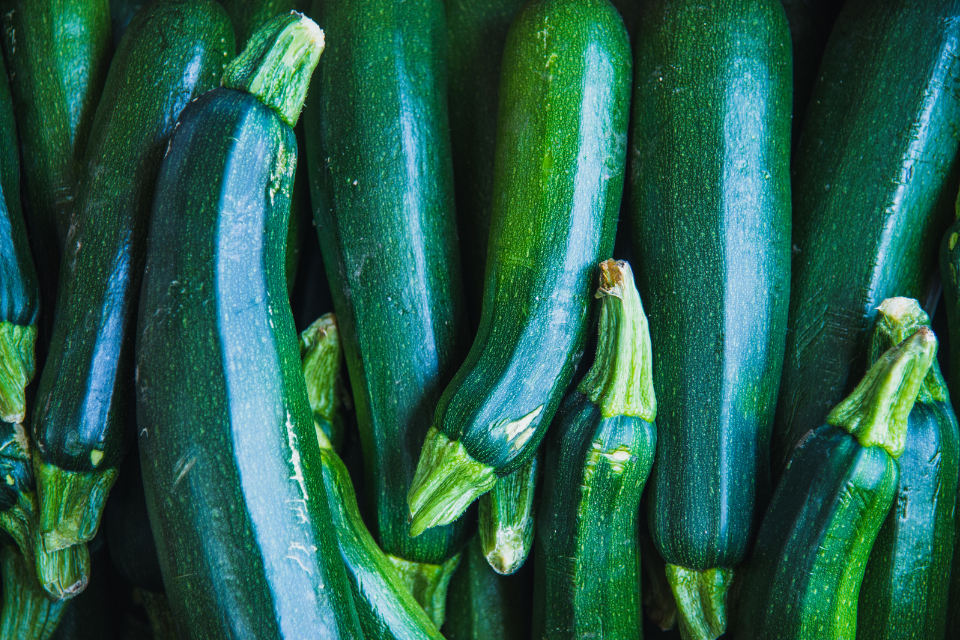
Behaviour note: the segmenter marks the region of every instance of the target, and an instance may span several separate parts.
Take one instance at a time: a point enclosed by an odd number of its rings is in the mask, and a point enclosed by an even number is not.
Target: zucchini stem
[[[595,297],[602,300],[599,322],[599,339],[595,361],[579,386],[579,390],[601,409],[601,414],[605,418],[621,415],[637,417],[651,423],[655,420],[657,408],[652,379],[652,348],[648,324],[629,264],[623,261],[608,260],[600,263],[600,285]]]
[[[869,364],[873,364],[887,351],[915,333],[921,327],[930,327],[930,319],[917,300],[904,297],[895,297],[884,300],[877,309],[877,316],[869,350]],[[920,389],[917,400],[922,403],[943,402],[949,400],[949,394],[938,361],[934,359]]]
[[[684,640],[714,640],[724,633],[726,629],[727,595],[733,578],[733,569],[717,568],[700,571],[668,564],[664,568],[676,602],[681,635]]]
[[[533,456],[516,471],[499,479],[491,490],[479,499],[479,533],[483,554],[491,567],[499,574],[508,575],[515,573],[524,563],[532,547],[535,528],[535,492],[539,470],[539,454]]]
[[[26,416],[25,388],[33,378],[35,373],[34,349],[37,332],[37,325],[23,326],[4,321],[0,325],[0,420],[12,423],[22,423]]]
[[[927,327],[920,327],[912,335],[887,352],[873,365],[853,392],[830,412],[825,422],[851,433],[863,447],[880,446],[895,459],[904,451],[908,416],[917,398],[921,386],[934,360],[937,348],[937,338]]]
[[[15,546],[7,544],[0,549],[0,571],[3,587],[3,603],[0,615],[0,638],[16,638],[20,640],[40,640],[50,637],[59,623],[68,604],[64,601],[55,602],[48,599],[38,584],[29,562]]]
[[[345,428],[341,412],[346,395],[341,381],[343,356],[335,314],[329,312],[317,320],[300,334],[300,350],[309,403],[313,412],[314,422],[322,449],[327,442],[327,448],[339,449],[345,435]]]
[[[385,554],[387,558],[396,569],[400,579],[438,629],[442,628],[445,618],[445,606],[449,584],[460,562],[459,553],[440,565],[409,561],[389,554]]]
[[[312,74],[319,61],[324,45],[324,33],[311,19],[295,12],[275,17],[255,32],[241,54],[227,66],[221,83],[223,87],[244,91],[257,97],[262,103],[276,111],[282,120],[291,127],[295,125],[302,109]]]

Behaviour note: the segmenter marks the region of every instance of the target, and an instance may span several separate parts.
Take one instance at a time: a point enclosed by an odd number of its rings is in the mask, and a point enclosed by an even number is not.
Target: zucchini
[[[508,575],[515,573],[524,563],[532,548],[535,530],[536,490],[542,466],[539,453],[532,457],[522,466],[511,474],[500,479],[489,492],[480,497],[478,512],[478,533],[483,554],[493,569],[499,574]]]
[[[151,221],[138,327],[137,354],[137,424],[147,506],[167,594],[181,638],[239,637],[274,638],[362,638],[334,532],[321,475],[321,461],[300,364],[296,335],[285,286],[284,253],[297,151],[293,130],[311,74],[322,50],[323,35],[309,19],[290,13],[264,25],[225,73],[221,86],[190,103],[180,116],[159,173]]]
[[[294,0],[219,0],[228,14],[234,29],[237,52],[241,52],[253,33],[272,18],[293,11],[295,4]]]
[[[540,639],[641,637],[642,623],[639,544],[637,539],[640,496],[653,463],[657,444],[655,418],[658,406],[653,389],[653,366],[649,329],[629,264],[610,260],[601,264],[599,337],[595,362],[579,386],[565,398],[546,444],[543,499],[538,526],[533,625],[533,637]]]
[[[667,565],[683,630],[714,627],[702,637],[714,637],[722,629],[731,570],[745,556],[768,491],[768,448],[781,365],[786,324],[790,266],[790,137],[791,63],[788,25],[778,0],[727,0],[716,2],[654,0],[643,5],[636,43],[636,83],[632,113],[631,218],[638,288],[650,311],[650,332],[657,363],[653,378],[659,401],[658,454],[650,482],[648,521],[653,541]]]
[[[830,413],[825,424],[809,432],[797,448],[781,478],[762,523],[754,549],[742,578],[736,633],[738,638],[851,639],[856,635],[858,596],[871,548],[895,496],[899,473],[896,459],[903,451],[908,416],[935,355],[937,343],[930,329],[922,328],[878,360],[855,390]]]
[[[16,124],[5,66],[0,61],[0,421],[22,423],[26,416],[25,388],[33,378],[35,371],[35,347],[39,310],[39,284],[28,241],[20,201],[20,175]]]
[[[608,0],[537,0],[527,4],[516,17],[508,35],[502,65],[490,234],[481,323],[468,357],[440,398],[408,496],[413,536],[453,520],[500,478],[522,466],[537,450],[583,351],[589,309],[591,281],[598,262],[611,254],[623,183],[631,72],[629,40],[621,18]]]
[[[156,546],[150,526],[138,452],[134,451],[123,462],[119,478],[111,493],[105,509],[104,522],[107,545],[112,563],[122,577],[133,586],[145,591],[162,594],[164,590]]]
[[[233,46],[229,21],[221,8],[211,0],[160,0],[136,16],[116,53],[92,130],[61,270],[57,314],[48,358],[40,379],[33,417],[34,466],[39,492],[41,529],[47,549],[58,549],[92,539],[97,529],[106,499],[131,438],[125,422],[132,417],[133,339],[136,308],[143,266],[145,238],[156,176],[179,112],[195,97],[216,85]]]
[[[0,577],[3,585],[2,606],[0,613],[0,638],[7,640],[46,640],[52,636],[66,609],[67,601],[50,601],[37,582],[37,578],[32,565],[20,552],[18,548],[9,544],[4,544],[0,549]]]
[[[919,299],[925,308],[933,308],[932,288],[937,245],[950,220],[949,205],[954,194],[960,122],[960,58],[955,54],[960,47],[960,4],[954,0],[903,2],[899,0],[849,0],[841,11],[824,54],[793,164],[794,256],[785,357],[771,448],[772,467],[778,474],[798,440],[838,402],[865,370],[866,339],[879,302],[894,295]]]
[[[465,355],[467,339],[456,232],[446,95],[444,10],[441,0],[324,0],[313,4],[313,15],[329,36],[329,46],[318,68],[304,116],[310,180],[316,226],[347,363],[363,450],[367,513],[376,539],[414,590],[421,592],[418,601],[437,619],[430,599],[442,604],[450,571],[441,569],[457,555],[468,539],[465,520],[412,539],[405,498],[436,402]]]
[[[109,565],[108,553],[103,544],[103,536],[99,536],[90,542],[90,586],[76,597],[70,600],[51,640],[87,640],[98,639],[111,640],[114,635],[118,605],[117,593],[108,593]],[[108,599],[111,595],[110,601],[108,606]]]
[[[114,48],[118,46],[121,40],[123,35],[133,18],[147,2],[144,0],[109,0],[110,11],[111,15],[111,24]]]
[[[867,565],[859,600],[857,637],[867,639],[944,638],[951,561],[954,550],[954,513],[960,469],[960,435],[955,415],[938,364],[934,361],[908,419],[904,452],[898,459],[900,473],[894,509],[890,511],[875,542]],[[922,327],[929,327],[930,319],[914,299],[892,298],[884,301],[877,310],[877,322],[871,339],[870,360],[874,361],[885,351]]]
[[[498,97],[502,56],[510,24],[523,4],[523,0],[447,0],[445,4],[449,55],[449,115],[457,217],[466,302],[472,328],[478,323],[481,311],[493,192],[494,166]]]

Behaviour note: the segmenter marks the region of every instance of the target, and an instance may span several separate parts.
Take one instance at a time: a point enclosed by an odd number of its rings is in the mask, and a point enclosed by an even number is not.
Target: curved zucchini
[[[449,572],[442,569],[467,542],[467,522],[461,521],[414,540],[407,517],[406,495],[437,400],[465,355],[467,340],[456,232],[446,95],[444,12],[441,0],[369,0],[326,0],[314,3],[313,15],[330,36],[330,44],[319,66],[304,117],[315,221],[345,352],[363,450],[367,514],[376,538],[430,614],[435,600],[441,610]]]
[[[20,199],[20,175],[17,130],[5,66],[0,61],[0,421],[22,423],[26,415],[25,388],[33,378],[35,371],[34,347],[36,340],[39,311],[39,285],[27,237]]]
[[[469,355],[440,399],[408,496],[413,536],[454,519],[501,478],[523,465],[535,453],[570,381],[584,345],[592,279],[597,263],[611,253],[623,185],[631,71],[629,40],[621,18],[608,0],[538,0],[528,3],[517,16],[509,32],[502,64],[494,177],[494,194],[481,323]]]
[[[784,343],[790,268],[790,143],[791,61],[788,25],[778,0],[726,0],[705,5],[697,0],[653,0],[643,6],[636,46],[636,84],[632,118],[631,217],[638,287],[650,310],[651,339],[658,360],[653,376],[660,406],[658,454],[651,478],[648,519],[652,538],[665,562],[679,608],[681,627],[691,631],[701,625],[689,616],[715,618],[710,627],[722,627],[730,569],[744,557],[760,516],[768,480],[768,449]]]
[[[844,5],[825,52],[793,162],[794,256],[785,356],[771,449],[772,467],[778,474],[798,440],[836,404],[865,370],[866,339],[879,302],[894,295],[916,298],[929,307],[936,247],[950,219],[949,206],[952,202],[960,120],[960,56],[960,4],[954,0],[903,2],[899,0],[850,0]]]
[[[599,638],[641,637],[640,557],[637,537],[640,497],[655,457],[657,436],[653,422],[658,408],[653,389],[651,345],[647,321],[628,263],[609,260],[601,264],[600,287],[596,295],[602,299],[597,352],[593,366],[576,390],[565,398],[546,446],[543,499],[538,525],[533,637],[548,640],[593,636]]]
[[[536,490],[542,466],[539,452],[516,471],[500,479],[489,492],[480,497],[478,512],[478,533],[483,553],[492,568],[499,574],[508,575],[515,573],[524,563],[532,548],[535,530]]]
[[[362,637],[332,525],[321,475],[321,461],[301,369],[296,335],[285,286],[284,253],[296,152],[294,130],[310,76],[322,49],[322,34],[310,20],[291,14],[271,21],[255,34],[242,55],[227,68],[220,88],[202,95],[183,110],[160,170],[151,221],[138,328],[137,355],[137,426],[147,505],[168,598],[182,639],[220,637],[344,639]]]
[[[37,582],[37,578],[32,565],[14,545],[4,544],[0,550],[0,577],[3,585],[2,606],[0,613],[0,637],[4,640],[46,640],[52,636],[64,613],[68,603],[64,601],[51,601]]]
[[[754,550],[743,575],[736,632],[738,638],[791,638],[797,640],[853,639],[856,633],[858,596],[872,546],[895,497],[899,473],[896,458],[902,453],[908,417],[936,352],[937,342],[930,329],[923,328],[886,353],[868,372],[859,386],[829,414],[825,425],[809,432],[794,453],[781,478],[759,532]]]
[[[179,112],[195,97],[216,85],[232,50],[231,27],[222,9],[212,0],[162,0],[136,15],[115,56],[93,127],[61,270],[58,310],[48,358],[41,375],[33,419],[34,460],[41,510],[40,524],[47,549],[57,549],[92,539],[97,529],[104,504],[130,440],[126,423],[132,410],[133,338],[137,299],[143,267],[145,235],[156,176]]]

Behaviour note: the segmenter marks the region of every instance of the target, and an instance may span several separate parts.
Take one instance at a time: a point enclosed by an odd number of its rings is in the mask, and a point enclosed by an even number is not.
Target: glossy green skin
[[[296,3],[292,0],[219,0],[229,15],[234,28],[237,53],[242,51],[252,34],[261,26],[274,17],[294,10]]]
[[[582,354],[598,262],[611,254],[623,185],[631,71],[628,36],[617,10],[606,0],[539,0],[528,3],[515,19],[508,36],[502,64],[494,177],[494,194],[481,324],[469,355],[440,400],[433,424],[451,440],[460,440],[470,456],[503,476],[518,468],[537,450]],[[517,447],[503,421],[515,421],[540,409],[527,428],[532,432],[523,446]]]
[[[323,480],[341,554],[345,564],[364,637],[369,639],[390,640],[444,640],[439,631],[414,598],[390,561],[368,531],[361,517],[349,472],[340,457],[331,450],[322,449],[321,454]]]
[[[945,307],[949,332],[949,350],[948,384],[952,398],[960,398],[960,221],[956,221],[944,236],[940,249],[940,271],[943,288],[943,303]],[[947,620],[947,638],[960,637],[960,551],[953,554]],[[955,512],[955,541],[960,541],[960,494],[958,494]]]
[[[440,564],[459,552],[468,539],[464,520],[410,538],[406,498],[437,400],[466,354],[466,327],[457,243],[446,97],[444,12],[441,0],[325,0],[314,4],[312,16],[325,31],[327,45],[314,76],[303,116],[315,221],[351,381],[364,458],[366,496],[372,529],[385,552],[411,561]]]
[[[654,425],[634,416],[602,417],[599,407],[578,390],[567,397],[559,411],[546,446],[544,484],[536,542],[533,638],[556,640],[590,637],[618,639],[642,638],[642,604],[640,590],[640,550],[637,538],[639,502],[657,450],[657,433]],[[629,458],[615,463],[609,455],[629,453]]]
[[[455,181],[457,220],[468,310],[473,326],[480,320],[493,193],[498,97],[502,56],[509,26],[525,0],[445,0],[449,57],[448,66],[449,116]]]
[[[861,447],[851,435],[830,425],[824,425],[810,433],[795,452],[780,481],[762,523],[753,552],[742,578],[736,633],[738,638],[788,638],[800,640],[854,639],[856,632],[858,594],[872,546],[896,494],[898,475],[897,463],[881,447]]]
[[[476,536],[464,551],[456,572],[450,582],[446,606],[446,618],[443,630],[446,640],[529,640],[529,613],[528,590],[524,589],[522,573],[505,576],[499,574],[492,569],[484,556],[479,536]]]
[[[887,517],[874,544],[867,566],[859,599],[857,637],[863,640],[920,640],[944,637],[951,563],[954,553],[955,508],[960,458],[960,439],[956,417],[949,401],[924,404],[918,401],[910,413],[906,435],[906,448],[897,461],[900,471],[899,484],[893,507]]]
[[[133,348],[137,301],[144,260],[146,234],[157,173],[179,113],[194,98],[217,85],[233,50],[231,26],[221,7],[211,0],[162,0],[136,16],[116,54],[93,127],[61,270],[57,316],[47,361],[41,377],[33,418],[33,437],[44,461],[71,472],[115,468],[121,461],[131,435],[125,425],[132,412]],[[92,466],[91,453],[95,449],[104,453],[98,466]]]
[[[948,205],[955,195],[955,181],[949,176],[958,148],[960,119],[960,3],[955,0],[849,0],[842,11],[826,50],[793,163],[794,253],[787,341],[771,451],[774,472],[783,467],[794,445],[813,424],[819,424],[864,372],[867,334],[879,302],[891,296],[913,297],[928,308],[937,245],[951,218]]]
[[[155,543],[150,526],[138,452],[133,451],[124,461],[119,477],[111,492],[104,512],[104,525],[109,553],[113,564],[126,581],[135,587],[157,593],[164,592],[160,566]]]
[[[182,112],[158,177],[141,298],[137,345],[137,426],[147,505],[166,590],[181,638],[362,638],[331,520],[322,479],[321,460],[300,364],[299,348],[285,287],[284,250],[296,154],[295,133],[251,94],[220,88],[202,95]]]
[[[0,64],[0,320],[23,326],[33,325],[37,323],[39,312],[39,286],[36,272],[31,254],[20,202],[20,173],[16,122],[14,118],[13,105],[5,68]]]
[[[638,287],[648,313],[655,364],[653,380],[658,402],[659,453],[651,480],[649,524],[654,542],[667,563],[695,570],[734,566],[744,557],[769,485],[768,450],[786,327],[791,225],[789,163],[791,84],[790,42],[786,19],[777,0],[715,0],[711,2],[654,0],[644,5],[637,38],[631,150],[633,254]]]

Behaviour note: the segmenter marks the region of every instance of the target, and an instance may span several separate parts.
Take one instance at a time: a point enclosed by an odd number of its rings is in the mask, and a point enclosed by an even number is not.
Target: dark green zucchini
[[[799,640],[853,639],[856,634],[858,597],[871,548],[895,497],[899,473],[896,458],[902,454],[909,413],[934,358],[938,342],[929,329],[922,328],[878,360],[855,390],[829,414],[825,424],[809,432],[796,449],[781,478],[762,523],[752,555],[742,576],[736,631],[737,638],[788,638]]]
[[[655,457],[657,436],[654,420],[658,409],[653,388],[653,366],[649,329],[629,264],[610,260],[601,264],[599,337],[595,362],[578,387],[564,399],[546,444],[543,498],[537,526],[533,637],[545,640],[592,637],[617,639],[642,637],[642,615],[639,544],[637,538],[640,497]]]
[[[0,638],[7,640],[46,640],[52,636],[64,613],[68,603],[64,601],[51,601],[38,583],[32,563],[25,559],[16,546],[4,543],[0,549],[0,577],[3,585],[2,606],[0,613]]]
[[[449,114],[458,229],[467,307],[471,325],[475,327],[481,314],[485,269],[492,203],[498,96],[502,55],[509,27],[525,0],[447,0],[445,4],[448,44],[449,94]]]
[[[629,40],[621,18],[608,0],[538,0],[528,3],[516,17],[508,35],[502,65],[490,234],[481,323],[468,357],[440,399],[408,497],[413,535],[453,520],[501,477],[521,467],[536,451],[570,381],[584,346],[593,275],[598,262],[611,253],[623,185],[631,71]]]
[[[417,600],[432,613],[427,591],[442,605],[446,596],[435,588],[451,576],[439,570],[459,552],[468,539],[464,520],[414,540],[407,516],[406,496],[438,398],[466,354],[467,340],[456,230],[447,110],[444,12],[441,0],[369,0],[326,0],[314,3],[313,16],[329,36],[329,44],[315,76],[304,117],[315,222],[345,353],[363,449],[367,511],[374,535],[413,590],[427,589]]]
[[[124,33],[135,15],[148,2],[145,0],[109,0],[111,16],[111,24],[114,47],[118,46]]]
[[[310,20],[290,13],[269,22],[256,33],[242,55],[227,68],[221,86],[190,103],[179,118],[159,174],[151,220],[138,328],[137,355],[137,424],[147,506],[167,593],[181,639],[219,637],[348,639],[362,637],[332,524],[321,472],[321,460],[300,363],[297,340],[285,284],[284,253],[297,148],[293,130],[311,74],[322,49],[323,35]]]
[[[932,283],[937,245],[950,220],[960,128],[960,34],[960,2],[953,0],[910,1],[894,0],[850,0],[844,5],[827,46],[794,158],[793,173],[794,256],[785,356],[771,449],[773,471],[779,474],[797,441],[840,400],[865,369],[866,340],[878,303],[894,295],[919,299],[924,307],[932,307]]]
[[[478,519],[478,533],[483,553],[492,568],[499,573],[505,575],[513,574],[521,567],[532,549],[535,530],[536,490],[542,466],[539,453],[532,457],[521,467],[512,473],[499,479],[492,489],[479,498]]]
[[[729,571],[744,557],[768,494],[768,448],[784,345],[790,270],[790,113],[792,80],[789,31],[778,0],[725,0],[717,2],[651,0],[643,6],[635,47],[637,80],[632,113],[631,218],[638,288],[650,311],[651,336],[657,360],[653,378],[659,401],[658,454],[651,478],[648,519],[652,538],[667,565],[683,629],[700,629],[699,609],[715,630],[702,637],[713,637],[723,620]]]
[[[957,422],[939,366],[934,361],[909,417],[904,452],[898,459],[900,473],[894,509],[890,511],[875,542],[868,562],[859,600],[857,636],[863,640],[900,640],[944,637],[951,563],[954,554],[955,516],[958,476],[960,472],[960,437]],[[922,326],[929,327],[930,319],[914,299],[893,298],[884,301],[878,309],[876,325],[871,340],[871,361]]]
[[[104,504],[131,438],[126,423],[132,413],[133,339],[137,300],[143,267],[145,238],[156,176],[179,112],[192,100],[217,84],[233,48],[230,24],[223,10],[212,0],[160,0],[138,14],[127,31],[112,64],[90,138],[61,270],[57,315],[48,358],[40,379],[33,420],[34,460],[41,511],[40,525],[47,549],[57,549],[92,539],[97,529]]]
[[[247,42],[255,31],[271,19],[279,15],[288,13],[295,9],[295,0],[219,0],[227,12],[233,25],[237,52],[242,51]]]
[[[25,388],[33,378],[35,371],[35,347],[39,310],[39,285],[27,237],[20,199],[20,172],[16,123],[5,66],[0,62],[0,421],[22,423],[26,416]]]

